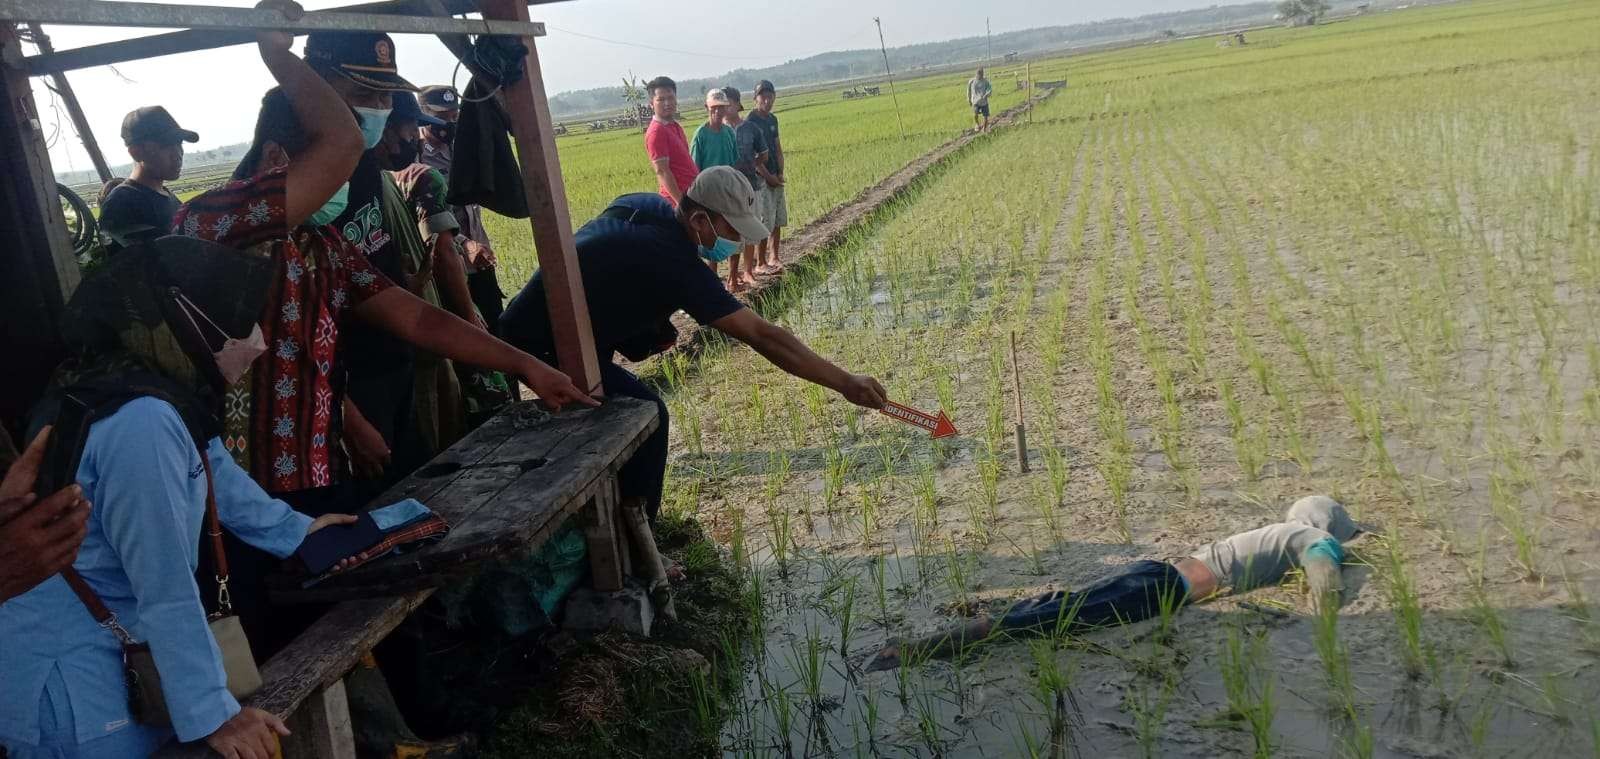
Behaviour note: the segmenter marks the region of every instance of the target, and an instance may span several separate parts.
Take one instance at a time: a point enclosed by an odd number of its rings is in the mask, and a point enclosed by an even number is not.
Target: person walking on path
[[[745,121],[742,116],[743,108],[739,91],[732,86],[723,88],[730,103],[725,120],[734,127],[735,138],[739,151],[739,159],[735,166],[751,185],[756,201],[756,212],[759,217],[767,202],[766,197],[771,187],[782,182],[766,168],[769,149],[763,129],[755,123]],[[733,292],[740,292],[755,284],[757,245],[765,243],[767,238],[764,234],[759,240],[749,240],[740,253],[730,258],[729,289]],[[745,264],[745,271],[740,273],[741,258]]]
[[[974,121],[979,131],[987,131],[990,115],[988,100],[993,88],[991,83],[985,77],[985,70],[979,67],[975,77],[968,82],[968,99],[974,113]]]
[[[692,157],[684,130],[677,120],[677,83],[665,76],[659,76],[646,84],[646,90],[650,97],[652,119],[645,133],[645,147],[653,170],[657,178],[659,193],[675,206],[681,201],[683,194],[692,183],[699,170]]]
[[[772,111],[776,96],[772,81],[760,80],[755,87],[755,109],[751,111],[747,120],[761,129],[769,146],[767,162],[768,173],[777,178],[775,184],[768,181],[761,221],[770,229],[769,239],[758,245],[757,254],[759,264],[754,272],[759,275],[776,274],[784,268],[780,257],[781,231],[787,224],[784,160],[779,134],[778,118]]]
[[[164,184],[179,178],[183,164],[183,144],[197,142],[199,138],[195,132],[181,128],[170,114],[162,106],[147,106],[129,112],[123,120],[121,135],[135,164],[128,178],[109,191],[101,204],[100,225],[111,242],[108,252],[114,253],[127,246],[166,235],[181,202]]]

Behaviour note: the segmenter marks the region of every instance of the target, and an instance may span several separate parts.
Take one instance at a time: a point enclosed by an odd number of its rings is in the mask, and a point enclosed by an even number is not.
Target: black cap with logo
[[[196,143],[199,138],[197,133],[189,130],[182,129],[163,106],[146,106],[127,113],[122,123],[121,136],[126,146],[141,142],[152,142],[162,144],[176,144],[182,142]]]
[[[754,90],[754,95],[758,96],[764,93],[775,94],[775,87],[771,81],[762,79],[756,83]]]
[[[392,109],[389,116],[389,122],[409,119],[420,125],[436,126],[443,125],[447,122],[426,113],[419,107],[417,97],[408,92],[396,92],[392,97]]]
[[[401,91],[415,92],[418,88],[399,76],[395,60],[395,50],[392,38],[388,34],[360,32],[315,32],[308,35],[304,53],[305,60],[313,65],[332,69],[361,85],[373,89],[392,92]]]
[[[421,106],[425,109],[433,111],[455,111],[460,109],[460,96],[453,87],[445,85],[433,85],[421,89],[419,96]]]

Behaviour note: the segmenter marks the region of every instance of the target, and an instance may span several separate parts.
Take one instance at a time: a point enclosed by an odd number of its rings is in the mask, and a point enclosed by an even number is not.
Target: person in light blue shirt
[[[225,757],[269,759],[286,727],[271,714],[241,707],[226,687],[226,675],[195,578],[209,479],[223,527],[244,541],[280,557],[289,556],[311,531],[355,519],[335,514],[315,520],[268,496],[233,460],[218,437],[217,400],[260,351],[255,323],[273,273],[272,262],[194,239],[168,238],[138,247],[85,279],[64,314],[64,337],[76,355],[60,368],[35,418],[36,425],[56,418],[64,396],[80,399],[94,413],[75,478],[92,505],[86,536],[72,566],[134,639],[149,644],[174,726],[160,729],[135,722],[130,710],[120,641],[98,622],[59,574],[0,607],[0,684],[0,740],[12,759],[147,756],[167,740],[204,741]]]

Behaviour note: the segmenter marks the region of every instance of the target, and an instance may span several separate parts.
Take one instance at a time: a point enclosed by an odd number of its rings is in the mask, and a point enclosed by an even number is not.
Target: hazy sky
[[[1213,5],[1218,0],[1013,0],[996,4],[947,0],[791,0],[787,2],[734,2],[614,0],[576,0],[530,7],[532,18],[549,26],[538,44],[548,93],[617,83],[630,71],[644,79],[662,73],[676,77],[712,76],[737,67],[770,65],[827,51],[876,46],[872,16],[882,16],[886,43],[892,46],[983,34],[986,15],[997,32]],[[260,96],[272,84],[252,45],[156,58],[68,73],[108,161],[113,165],[129,161],[119,135],[121,117],[136,106],[164,104],[182,125],[201,134],[200,149],[249,140]],[[400,73],[418,85],[445,83],[455,61],[433,36],[395,35]],[[161,31],[156,30],[46,26],[57,50]],[[89,169],[91,165],[63,110],[50,154],[55,171]],[[34,91],[48,136],[59,122],[48,91],[36,79]],[[346,5],[355,0],[302,0],[308,11]],[[252,0],[210,0],[209,5],[251,6]]]

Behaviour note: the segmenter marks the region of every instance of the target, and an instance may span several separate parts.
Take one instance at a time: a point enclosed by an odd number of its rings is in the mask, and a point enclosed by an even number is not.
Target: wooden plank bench
[[[573,516],[582,516],[588,538],[595,585],[601,590],[620,588],[627,552],[618,532],[616,473],[660,422],[653,403],[627,398],[612,398],[600,408],[564,412],[531,425],[531,404],[514,404],[374,501],[375,506],[415,497],[448,521],[453,529],[443,540],[409,554],[381,559],[306,590],[288,582],[275,585],[274,596],[292,600],[337,602],[326,614],[262,666],[263,688],[244,703],[283,718],[295,734],[283,742],[285,758],[353,759],[355,750],[341,678],[442,584],[473,573],[486,560],[538,548]],[[164,759],[184,759],[216,756],[201,742],[168,746],[156,755]]]

